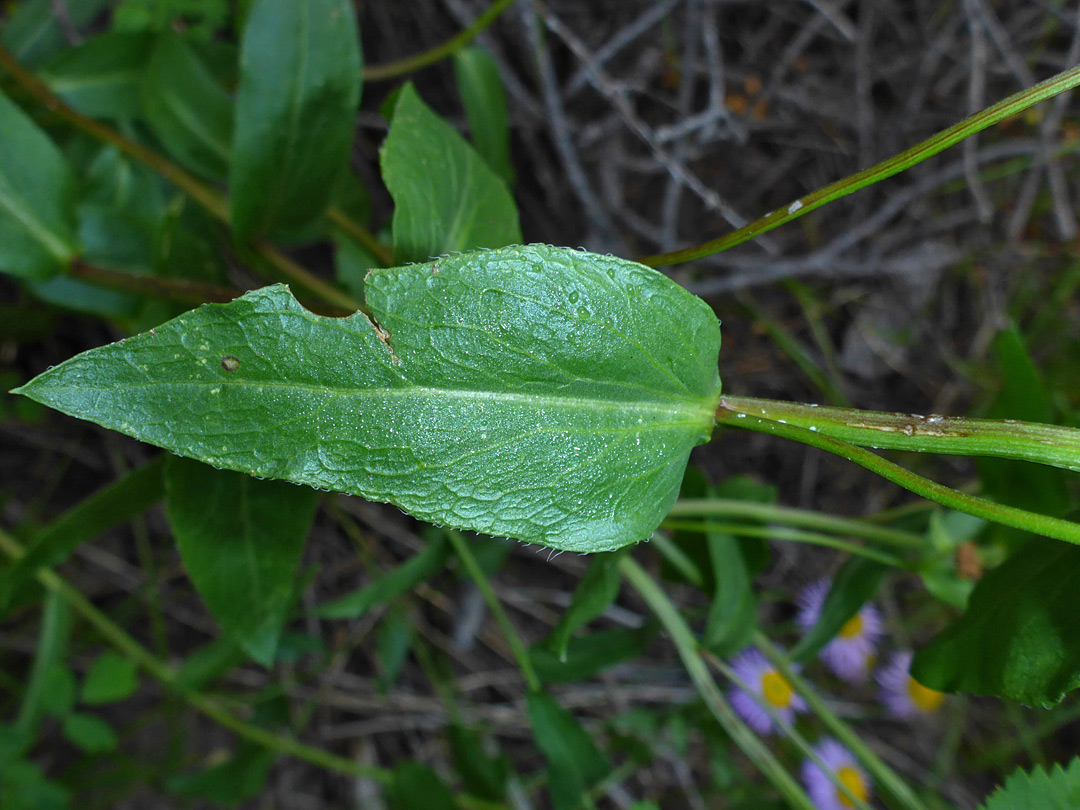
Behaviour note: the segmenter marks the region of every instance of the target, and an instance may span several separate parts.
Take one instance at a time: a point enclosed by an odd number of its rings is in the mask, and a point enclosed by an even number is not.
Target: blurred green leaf
[[[1004,697],[1032,706],[1050,707],[1080,684],[1080,613],[1076,609],[1076,594],[1080,584],[1080,546],[1034,538],[980,580],[972,593],[966,613],[915,654],[911,672],[918,681],[940,691]]]
[[[380,153],[381,173],[395,203],[392,225],[395,263],[421,262],[448,253],[520,243],[522,239],[516,206],[505,184],[453,128],[428,108],[410,83],[398,95],[389,131]]]
[[[359,34],[353,4],[347,0],[309,0],[300,4],[289,0],[254,0],[243,35],[233,154],[229,177],[232,228],[239,239],[248,240],[281,229],[301,226],[319,217],[329,203],[339,175],[347,169],[360,93],[361,60]]]
[[[547,646],[557,659],[566,662],[567,648],[573,633],[604,612],[617,599],[622,579],[617,567],[621,552],[608,552],[593,556],[587,571],[578,584],[568,608],[548,638]]]
[[[120,701],[134,693],[138,685],[138,668],[134,661],[112,651],[106,651],[93,662],[83,681],[80,700],[87,705],[100,705]]]
[[[530,655],[538,676],[544,684],[567,683],[588,679],[609,668],[642,655],[656,634],[658,628],[652,623],[638,629],[618,628],[593,632],[584,636],[570,639],[565,657],[561,659],[557,658],[543,646],[530,648]]]
[[[60,52],[70,48],[62,25],[56,14],[53,0],[24,0],[16,5],[13,12],[0,31],[0,41],[26,68],[35,68],[43,64]],[[65,6],[71,25],[77,29],[88,24],[110,4],[110,0],[65,0]]]
[[[63,52],[37,73],[52,91],[71,107],[90,117],[127,120],[139,117],[142,110],[142,86],[153,42],[150,36],[143,34],[108,32],[88,40],[75,48]]]
[[[375,680],[375,688],[378,693],[384,695],[393,687],[407,659],[413,640],[412,627],[408,614],[400,610],[391,610],[379,624],[376,641],[376,653],[378,664],[378,673]]]
[[[120,0],[113,14],[113,27],[119,30],[132,31],[170,31],[176,29],[183,30],[185,37],[201,41],[210,39],[216,32],[227,24],[231,12],[229,0]]]
[[[890,569],[881,563],[862,557],[851,557],[841,567],[834,576],[829,592],[822,606],[817,622],[791,651],[791,659],[802,662],[809,660],[836,636],[848,621],[856,615],[865,603],[875,595],[883,579]]]
[[[18,714],[13,727],[14,734],[31,741],[37,733],[39,723],[43,717],[56,707],[55,700],[58,696],[54,690],[59,682],[54,672],[68,672],[65,664],[71,632],[71,618],[69,606],[57,592],[49,591],[46,595],[40,633],[34,655],[34,659]]]
[[[431,264],[376,270],[367,279],[368,302],[378,326],[359,313],[346,319],[319,317],[302,308],[282,284],[250,293],[229,304],[200,307],[152,331],[71,359],[16,390],[44,404],[218,466],[393,502],[421,519],[574,551],[608,551],[648,537],[674,502],[690,450],[710,437],[719,390],[716,361],[720,328],[710,307],[655,271],[623,260],[543,245],[452,256]]]
[[[346,619],[359,618],[373,608],[390,602],[441,571],[450,555],[451,549],[445,537],[440,536],[435,538],[421,551],[370,584],[346,596],[321,606],[317,612],[320,617],[328,619]]]
[[[39,568],[53,566],[64,560],[80,544],[96,537],[108,529],[126,521],[144,511],[164,496],[164,486],[162,474],[163,456],[159,456],[146,464],[128,473],[86,498],[40,531],[32,538],[23,557],[0,577],[0,614],[8,604],[16,589],[31,578]]]
[[[223,633],[216,638],[186,655],[176,670],[175,683],[179,688],[199,691],[215,682],[231,670],[245,662],[246,656],[234,638]]]
[[[995,336],[994,352],[1001,370],[1002,387],[986,414],[987,418],[1053,423],[1057,415],[1039,372],[1031,357],[1022,335],[1014,324]],[[1072,504],[1068,489],[1069,474],[1060,468],[1008,459],[978,458],[977,464],[986,493],[998,502],[1054,516],[1063,516]],[[1027,538],[1017,530],[999,529],[1019,541]]]
[[[93,715],[82,713],[71,713],[64,719],[62,727],[63,736],[86,754],[99,754],[106,753],[115,749],[119,741],[115,731],[104,719]]]
[[[57,784],[46,779],[40,768],[36,764],[20,759],[6,761],[0,760],[0,806],[5,810],[65,810],[70,807],[70,792]],[[0,725],[0,747],[6,732],[5,728]]]
[[[930,526],[927,534],[928,548],[920,562],[917,571],[928,591],[941,601],[961,609],[965,608],[975,585],[973,580],[959,577],[956,564],[956,553],[961,544],[969,542],[987,526],[986,521],[960,512],[935,510],[930,516]]]
[[[711,532],[706,535],[706,544],[711,562],[715,590],[711,600],[702,637],[703,645],[717,655],[725,657],[744,647],[758,626],[756,601],[740,541],[732,536]]]
[[[0,132],[3,138],[0,153],[0,245],[0,271],[31,279],[44,279],[64,271],[79,250],[75,232],[73,196],[74,179],[64,157],[51,141],[21,109],[0,92]]]
[[[230,807],[258,795],[263,790],[276,754],[265,747],[241,743],[235,755],[225,761],[195,773],[171,777],[167,782],[168,792],[182,797],[203,799]]]
[[[506,96],[496,62],[489,52],[479,47],[471,47],[453,54],[453,65],[459,94],[464,105],[475,149],[510,189],[514,186],[514,169],[510,155],[509,122]]]
[[[143,86],[142,102],[145,118],[152,131],[174,158],[187,168],[208,179],[220,181],[228,175],[233,131],[233,102],[189,46],[173,33],[165,33],[158,38],[152,52]]]
[[[549,790],[555,810],[575,810],[582,806],[585,792],[610,773],[611,767],[588,733],[572,715],[559,705],[555,699],[545,692],[528,692],[526,699],[529,720],[536,744],[547,764]]]
[[[166,468],[166,514],[173,531],[187,573],[216,621],[258,662],[268,667],[273,661],[277,643],[291,603],[296,574],[318,499],[317,491],[276,481],[260,481],[240,473],[218,470],[184,459],[172,458]]]
[[[64,661],[53,664],[46,672],[40,694],[40,708],[42,713],[61,720],[70,714],[76,704],[76,679],[74,674]]]
[[[1049,773],[1037,766],[1029,771],[1018,769],[1007,778],[1004,785],[1000,787],[980,805],[980,810],[1064,810],[1076,810],[1080,805],[1080,758],[1074,757],[1065,768],[1058,764],[1053,765]]]
[[[488,753],[479,735],[470,728],[454,723],[447,730],[450,753],[457,771],[467,792],[475,796],[494,802],[503,802],[506,797],[507,784],[511,770],[511,762],[505,752],[498,750],[493,754]]]
[[[388,798],[394,810],[459,810],[451,792],[433,770],[415,761],[408,760],[395,767],[393,781],[389,787]]]

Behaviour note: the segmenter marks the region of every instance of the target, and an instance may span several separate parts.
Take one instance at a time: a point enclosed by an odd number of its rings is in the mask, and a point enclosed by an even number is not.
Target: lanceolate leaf
[[[709,439],[720,388],[717,368],[720,327],[708,306],[657,272],[627,261],[565,249],[533,245],[453,256],[428,264],[371,271],[365,288],[376,325],[360,313],[345,319],[322,318],[304,310],[281,284],[250,293],[230,304],[204,306],[143,335],[85,353],[39,376],[19,391],[63,411],[217,466],[393,502],[421,519],[569,550],[611,550],[649,536],[673,503],[692,447]]]
[[[466,141],[448,124],[428,108],[410,84],[401,89],[396,102],[389,132],[380,153],[381,174],[396,204],[392,224],[395,262],[423,261],[448,252],[500,247],[520,242],[522,238],[515,204],[505,184]]]
[[[1076,609],[1076,595],[1080,582],[1080,547],[1035,538],[981,580],[970,597],[969,607],[963,616],[916,654],[911,671],[919,682],[942,691],[1005,697],[1028,705],[1047,707],[1060,701],[1065,693],[1080,686],[1080,614]]]
[[[166,469],[167,513],[187,573],[215,619],[257,662],[270,665],[293,592],[297,569],[316,506],[317,493],[308,488],[292,486],[278,481],[261,481],[234,472],[217,470],[184,459],[172,459]]]
[[[358,29],[352,0],[255,0],[243,36],[230,183],[232,225],[239,239],[249,239],[279,228],[299,227],[318,217],[329,203],[338,175],[346,168],[355,125],[354,120],[360,94],[361,61]]]
[[[69,46],[61,20],[53,0],[26,0],[18,3],[10,17],[0,29],[0,42],[11,51],[15,58],[28,68],[35,68]],[[64,9],[72,26],[77,29],[88,24],[110,4],[110,0],[65,0]]]
[[[456,53],[452,59],[459,92],[465,109],[473,142],[477,151],[509,188],[513,186],[514,170],[510,155],[509,130],[509,121],[506,96],[499,73],[498,66],[491,54],[479,47],[472,47]]]
[[[88,116],[106,118],[129,119],[137,117],[141,111],[141,88],[153,40],[149,35],[137,33],[108,32],[88,41],[76,48],[65,52],[39,72],[39,76],[61,98],[69,105]]]
[[[23,111],[0,92],[0,271],[31,279],[45,279],[65,269],[76,252],[76,243],[72,194],[73,177],[62,155],[49,139]]]
[[[212,180],[222,180],[228,172],[233,126],[233,105],[231,100],[196,54],[176,35],[167,32],[159,37],[150,59],[142,95],[143,110],[147,123],[171,155],[189,169]]]

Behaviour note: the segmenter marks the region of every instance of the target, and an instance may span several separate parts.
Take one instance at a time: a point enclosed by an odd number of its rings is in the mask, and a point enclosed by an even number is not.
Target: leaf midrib
[[[56,392],[65,390],[86,391],[114,391],[126,389],[171,386],[180,387],[219,388],[236,387],[256,389],[273,388],[301,391],[334,396],[351,396],[377,398],[406,398],[410,396],[428,396],[432,398],[449,398],[506,403],[519,403],[539,408],[547,407],[562,408],[577,406],[582,409],[609,410],[636,410],[669,414],[686,415],[689,423],[697,425],[699,420],[711,424],[716,406],[701,399],[687,399],[676,397],[661,399],[609,399],[579,396],[556,396],[519,392],[445,388],[411,385],[397,387],[345,388],[276,381],[237,380],[223,381],[154,381],[121,385],[93,386],[75,385],[63,386],[49,385],[48,392]]]

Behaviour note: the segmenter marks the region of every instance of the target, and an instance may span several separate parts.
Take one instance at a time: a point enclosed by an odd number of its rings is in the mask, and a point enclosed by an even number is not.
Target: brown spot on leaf
[[[221,367],[227,372],[233,372],[239,369],[240,361],[236,357],[229,355],[221,357]]]

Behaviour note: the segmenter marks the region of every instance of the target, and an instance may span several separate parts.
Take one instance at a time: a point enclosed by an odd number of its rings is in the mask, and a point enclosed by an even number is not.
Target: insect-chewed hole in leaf
[[[221,363],[221,367],[227,372],[233,372],[239,369],[240,361],[235,357],[230,355],[222,356]]]

